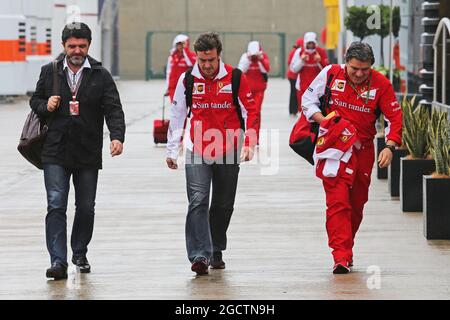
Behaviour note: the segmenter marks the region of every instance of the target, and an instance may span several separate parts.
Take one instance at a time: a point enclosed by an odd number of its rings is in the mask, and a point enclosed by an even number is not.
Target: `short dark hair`
[[[217,33],[211,33],[213,32],[209,33],[201,34],[195,42],[194,44],[194,48],[195,52],[202,52],[217,49],[218,56],[219,54],[220,56],[222,49],[222,43]]]
[[[73,37],[79,39],[87,39],[91,44],[92,38],[92,33],[88,25],[84,23],[80,22],[75,22],[73,23],[67,24],[63,30],[62,35],[62,42],[65,43],[69,38]]]
[[[368,44],[363,42],[356,41],[358,42],[353,42],[347,50],[346,54],[345,55],[345,61],[348,62],[354,58],[360,61],[366,62],[370,62],[372,66],[375,62],[375,59],[372,47]]]

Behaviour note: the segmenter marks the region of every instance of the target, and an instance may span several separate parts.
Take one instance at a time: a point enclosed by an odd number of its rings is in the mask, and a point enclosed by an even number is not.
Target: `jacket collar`
[[[82,70],[86,68],[90,69],[92,68],[90,63],[89,60],[90,59],[85,59],[84,63],[83,64],[77,73],[78,75],[78,72],[82,72]],[[66,56],[63,61],[63,70],[69,69],[69,66],[67,60],[67,56]]]
[[[220,60],[219,65],[219,71],[217,75],[214,79],[215,80],[221,79],[227,76],[228,75],[228,71],[226,70],[225,65],[222,60]],[[205,80],[199,69],[198,62],[196,62],[194,66],[191,74],[195,77],[200,79]]]

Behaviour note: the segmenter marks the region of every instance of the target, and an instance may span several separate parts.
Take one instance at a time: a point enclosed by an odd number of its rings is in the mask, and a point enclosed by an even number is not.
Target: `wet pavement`
[[[325,200],[320,181],[314,177],[312,167],[293,153],[287,145],[288,136],[294,121],[288,114],[289,84],[287,80],[271,79],[263,108],[262,128],[268,130],[270,145],[266,144],[263,136],[259,154],[253,162],[242,166],[235,208],[229,231],[228,250],[224,252],[226,270],[212,270],[209,276],[195,277],[186,258],[184,236],[184,225],[187,205],[184,170],[170,171],[165,164],[165,147],[152,144],[152,121],[160,116],[164,81],[118,81],[128,126],[124,154],[113,160],[108,153],[108,139],[104,151],[104,167],[99,176],[94,235],[88,253],[92,268],[92,274],[80,274],[70,265],[68,281],[47,281],[44,271],[50,264],[45,244],[44,225],[46,206],[43,174],[23,160],[15,149],[28,109],[28,99],[17,99],[13,104],[0,104],[0,144],[2,151],[0,168],[0,299],[386,299],[450,299],[450,241],[427,241],[423,235],[422,213],[402,213],[399,200],[392,200],[388,192],[387,181],[380,181],[374,176],[365,216],[356,240],[354,273],[337,276],[331,274],[332,261],[325,230]],[[68,229],[70,234],[74,212],[74,196],[72,187],[68,209]]]

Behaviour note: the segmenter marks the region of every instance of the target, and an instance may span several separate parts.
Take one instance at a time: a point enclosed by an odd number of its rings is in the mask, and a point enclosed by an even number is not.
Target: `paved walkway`
[[[144,82],[119,81],[119,85],[128,124],[124,156],[112,160],[104,148],[104,169],[100,174],[94,235],[88,256],[92,264],[92,274],[78,275],[71,265],[67,281],[46,281],[45,274],[49,261],[45,246],[44,225],[46,203],[42,173],[26,163],[15,150],[23,122],[28,111],[28,101],[19,99],[13,104],[0,105],[1,148],[0,179],[0,299],[404,299],[450,299],[450,241],[427,241],[422,235],[422,213],[408,214],[401,212],[399,202],[391,200],[386,181],[373,180],[369,202],[356,244],[354,273],[338,277],[331,274],[332,261],[325,230],[324,197],[320,182],[315,178],[310,166],[295,155],[286,144],[294,119],[288,117],[287,99],[289,86],[287,80],[271,79],[263,110],[263,129],[274,129],[272,148],[261,147],[259,163],[242,165],[235,211],[229,231],[229,249],[224,254],[227,270],[212,270],[209,276],[197,278],[193,276],[185,254],[184,225],[187,203],[183,170],[169,171],[165,166],[165,148],[153,146],[151,131],[153,118],[159,117],[164,81]],[[68,216],[69,231],[72,225],[74,201],[71,193]]]

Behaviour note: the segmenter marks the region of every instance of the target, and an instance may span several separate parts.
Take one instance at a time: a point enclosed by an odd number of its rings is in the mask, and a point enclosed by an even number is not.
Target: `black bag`
[[[50,123],[53,117],[46,123],[32,110],[28,115],[24,124],[18,147],[17,148],[21,155],[32,164],[39,169],[42,169],[42,164],[41,157],[42,149]],[[59,81],[57,71],[57,61],[53,61],[53,95],[59,95]]]
[[[313,155],[317,139],[319,127],[319,124],[315,122],[312,123],[307,120],[305,116],[302,111],[298,119],[291,132],[289,140],[289,145],[293,150],[295,152],[310,163],[310,164],[314,165]],[[331,90],[330,86],[332,82],[334,75],[330,74],[328,78],[327,84],[325,89],[325,93],[320,99],[320,109],[323,115],[326,116],[328,112],[329,105],[329,101],[331,97]]]

